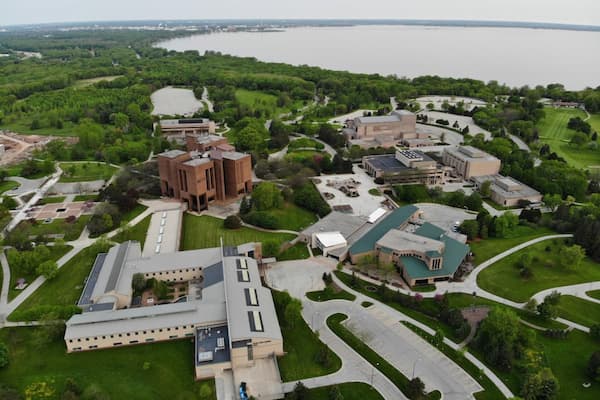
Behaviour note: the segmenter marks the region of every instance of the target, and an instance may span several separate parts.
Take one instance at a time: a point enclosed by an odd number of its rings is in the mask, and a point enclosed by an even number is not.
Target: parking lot
[[[444,205],[429,203],[417,203],[416,206],[422,211],[421,218],[424,221],[429,222],[442,228],[447,231],[452,232],[452,228],[466,220],[476,219],[477,214],[473,212]]]
[[[378,189],[378,185],[375,184],[373,178],[367,174],[364,170],[356,165],[353,168],[354,174],[332,175],[328,175],[320,177],[320,183],[317,183],[316,185],[321,194],[328,193],[333,194],[333,198],[326,200],[331,207],[345,205],[351,205],[353,215],[368,216],[379,207],[383,207],[381,203],[386,199],[382,196],[375,196],[369,193],[369,190],[374,188]],[[357,182],[356,189],[359,195],[356,197],[350,197],[341,191],[333,186],[328,186],[328,182],[340,184],[341,182],[352,179]]]

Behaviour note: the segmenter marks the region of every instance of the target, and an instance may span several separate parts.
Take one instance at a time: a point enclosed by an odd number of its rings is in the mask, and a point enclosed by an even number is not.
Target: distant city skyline
[[[233,19],[422,19],[445,20],[483,20],[560,23],[584,25],[600,25],[600,3],[596,0],[575,0],[568,2],[561,0],[453,0],[429,0],[425,3],[412,0],[373,0],[367,3],[357,0],[307,0],[292,2],[280,0],[223,0],[214,2],[182,0],[171,0],[167,2],[160,0],[87,0],[83,2],[79,0],[15,0],[3,5],[0,15],[0,25],[40,24],[45,23],[140,20]]]

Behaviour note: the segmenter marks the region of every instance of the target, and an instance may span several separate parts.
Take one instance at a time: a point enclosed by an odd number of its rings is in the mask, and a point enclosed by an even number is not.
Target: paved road
[[[386,389],[388,385],[377,372],[373,372],[369,363],[358,369],[365,362],[326,328],[326,320],[331,314],[340,313],[347,314],[350,318],[347,326],[366,342],[372,348],[408,377],[412,377],[414,366],[415,376],[420,376],[425,383],[428,390],[439,390],[444,394],[444,398],[460,400],[472,398],[472,393],[482,390],[480,385],[449,359],[400,323],[400,315],[394,311],[390,313],[382,304],[365,309],[360,304],[364,296],[358,295],[359,299],[353,302],[339,300],[320,303],[310,301],[303,296],[305,292],[323,288],[322,273],[334,268],[335,262],[318,256],[316,259],[277,263],[268,272],[267,279],[273,287],[280,290],[287,289],[293,297],[303,298],[303,316],[309,325],[319,332],[320,338],[341,357],[344,365],[349,365],[353,368],[345,368],[331,375],[303,381],[315,387],[356,380],[369,383],[370,375],[374,374],[374,385],[386,399],[404,398],[386,390],[398,390],[394,387]],[[291,382],[288,387],[294,387]]]
[[[7,191],[5,194],[9,196],[20,196],[27,193],[37,190],[44,182],[47,178],[46,177],[38,179],[27,179],[22,177],[12,176],[7,178],[7,180],[11,180],[16,182],[20,184],[18,188],[11,190]]]
[[[209,100],[208,89],[205,87],[203,87],[203,92],[201,96],[201,100],[206,106],[209,112],[213,113],[214,111],[214,107],[213,103]]]

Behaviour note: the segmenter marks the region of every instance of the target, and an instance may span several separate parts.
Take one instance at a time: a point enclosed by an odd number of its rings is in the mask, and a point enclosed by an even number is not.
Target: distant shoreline
[[[8,31],[37,30],[43,31],[48,30],[64,29],[101,30],[118,29],[124,27],[153,30],[188,30],[194,27],[205,29],[229,27],[236,27],[241,30],[263,29],[268,30],[305,26],[318,27],[331,27],[377,25],[394,25],[415,26],[481,28],[481,27],[496,28],[550,29],[555,30],[583,31],[600,32],[600,26],[558,23],[511,21],[467,20],[433,20],[411,19],[277,19],[258,20],[254,19],[242,20],[214,19],[216,20],[151,20],[129,21],[79,22],[17,25],[1,27]]]

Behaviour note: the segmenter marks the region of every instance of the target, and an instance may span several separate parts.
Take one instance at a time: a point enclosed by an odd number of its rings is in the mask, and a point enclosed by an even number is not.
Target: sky
[[[386,0],[180,0],[0,0],[0,25],[10,25],[61,22],[165,19],[306,19],[448,19],[546,22],[588,25],[600,25],[600,0]]]

